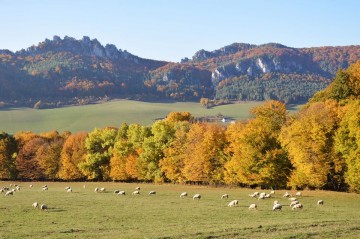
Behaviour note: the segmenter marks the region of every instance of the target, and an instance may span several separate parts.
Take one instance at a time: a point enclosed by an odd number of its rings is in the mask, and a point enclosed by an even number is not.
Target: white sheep
[[[94,190],[94,192],[98,192],[99,190],[97,186]]]
[[[7,191],[5,194],[5,196],[13,195],[14,192],[12,191]]]
[[[279,203],[276,199],[273,204],[274,205],[278,204]]]
[[[298,193],[297,191],[295,195],[298,196],[302,196],[302,192],[298,191]]]
[[[273,190],[269,193],[273,195],[275,194],[275,191]]]
[[[272,209],[273,211],[278,210],[280,211],[282,209],[282,205],[278,203],[279,204],[275,204]]]
[[[298,209],[302,209],[303,207],[304,206],[300,203],[296,204],[292,207],[292,210]]]
[[[188,195],[187,192],[184,192],[180,194],[180,198],[186,197]]]
[[[38,208],[39,204],[38,206],[38,202],[35,202],[31,205],[35,208]]]
[[[43,211],[47,211],[48,208],[46,204],[41,204],[40,209]]]
[[[135,190],[139,191],[140,189],[140,187],[136,187]]]
[[[48,187],[46,185],[42,187],[42,191],[47,191],[48,189]]]
[[[72,191],[71,187],[70,189],[69,187],[67,190],[68,193],[71,193]]]
[[[295,200],[296,201],[291,201],[290,206],[291,207],[292,207],[297,204],[299,204],[299,201]]]
[[[317,203],[318,206],[323,205],[324,205],[324,201],[322,200],[318,200]]]
[[[30,186],[29,184],[29,188],[33,188],[33,187],[32,183]]]
[[[231,201],[228,205],[228,207],[236,207],[238,204],[238,200],[235,200]]]
[[[229,197],[228,194],[223,194],[221,197],[221,199],[224,199]]]
[[[257,205],[256,204],[252,204],[249,206],[249,210],[251,210],[255,209],[256,210],[257,209]]]
[[[106,188],[102,187],[104,188],[100,188],[100,192],[106,192]]]
[[[65,190],[67,190],[71,188],[72,187],[69,186],[65,187]]]
[[[263,199],[267,198],[266,197],[265,198],[266,194],[260,194],[258,200]]]
[[[200,194],[196,194],[193,196],[193,200],[197,199],[200,200],[201,199],[201,195]]]
[[[290,201],[297,201],[297,198],[293,197],[289,198]]]
[[[254,194],[249,194],[250,197],[254,198],[259,194],[252,193]]]
[[[284,199],[286,196],[286,198],[292,196],[287,192],[283,195]]]
[[[271,198],[271,194],[265,194],[265,198]]]
[[[133,190],[132,195],[139,195],[141,193],[137,190],[135,191],[134,192]]]
[[[149,195],[155,195],[157,193],[155,191],[151,191],[150,190]]]
[[[16,185],[15,189],[16,191],[20,191],[20,186]]]
[[[125,191],[120,191],[116,194],[121,195],[125,195]]]

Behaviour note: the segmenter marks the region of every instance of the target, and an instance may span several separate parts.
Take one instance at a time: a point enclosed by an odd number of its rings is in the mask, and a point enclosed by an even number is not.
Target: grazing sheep
[[[302,193],[299,191],[298,193],[297,191],[295,195],[298,196],[302,196]]]
[[[184,192],[180,194],[180,198],[186,197],[188,195],[187,192]]]
[[[125,195],[125,191],[120,191],[116,194],[121,195]]]
[[[275,193],[275,191],[273,190],[269,193],[274,195]]]
[[[7,191],[5,194],[5,196],[13,195],[14,192],[12,191]]]
[[[201,199],[201,195],[200,194],[196,194],[193,196],[193,200],[197,199],[200,200]]]
[[[16,191],[20,191],[20,186],[16,185],[15,189]]]
[[[276,199],[273,204],[274,205],[278,204],[279,203]]]
[[[256,204],[252,204],[249,206],[249,210],[251,210],[255,209],[256,210],[257,209],[257,205]]]
[[[291,207],[292,207],[297,204],[299,204],[299,201],[295,200],[296,201],[291,201],[290,206]]]
[[[33,188],[33,187],[32,183],[30,186],[29,184],[29,188]]]
[[[259,197],[265,197],[266,193],[264,192],[263,192],[259,194]]]
[[[86,189],[86,185],[84,183],[83,188],[84,189]]]
[[[318,206],[323,205],[324,205],[324,201],[322,200],[318,200],[317,203]]]
[[[236,207],[238,204],[238,200],[235,200],[231,201],[228,205],[228,207]]]
[[[106,192],[106,188],[100,188],[100,192]]]
[[[291,196],[287,191],[283,196],[285,198],[287,198]]]
[[[1,193],[5,192],[4,188],[1,188],[0,190],[0,194]]]
[[[35,202],[31,205],[35,208],[39,208],[37,207],[39,206],[37,202]]]
[[[48,208],[46,204],[41,204],[40,209],[43,211],[47,211]]]
[[[297,201],[297,198],[293,197],[288,199],[291,201]]]
[[[70,188],[66,190],[68,191],[66,192],[71,193],[72,191],[72,189]]]
[[[133,190],[132,195],[139,195],[141,193],[137,190],[135,191],[134,192]]]
[[[48,189],[48,187],[46,185],[42,187],[42,191],[47,191]]]
[[[254,193],[253,194],[249,194],[250,197],[254,198],[259,194]]]
[[[303,207],[303,205],[299,203],[297,204],[295,204],[292,208],[292,210],[298,209],[302,209]]]
[[[140,187],[136,187],[135,190],[139,191],[140,189]]]
[[[114,194],[118,194],[120,191],[121,190],[114,190]]]
[[[265,198],[271,198],[271,194],[265,194]]]
[[[258,200],[263,199],[267,198],[266,197],[265,198],[266,194],[260,194]]]
[[[278,203],[279,204],[275,204],[272,209],[274,211],[279,210],[279,212],[282,208],[282,205]]]
[[[65,190],[67,190],[71,188],[72,187],[69,186],[65,187]]]
[[[221,199],[228,198],[229,197],[228,194],[223,194],[221,197]]]
[[[155,195],[157,193],[155,191],[151,191],[150,190],[149,195]]]
[[[97,186],[94,190],[94,192],[98,192],[99,190]]]

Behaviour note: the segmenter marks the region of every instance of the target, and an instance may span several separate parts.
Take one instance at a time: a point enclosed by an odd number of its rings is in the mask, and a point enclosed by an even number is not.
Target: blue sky
[[[359,15],[360,1],[354,0],[220,0],[67,0],[0,0],[0,49],[8,49],[15,51],[37,44],[46,38],[51,39],[55,34],[62,38],[67,35],[79,39],[85,35],[97,39],[104,45],[108,43],[114,44],[119,48],[141,57],[178,62],[181,58],[190,57],[199,49],[214,50],[235,42],[258,44],[274,42],[293,47],[360,45]]]

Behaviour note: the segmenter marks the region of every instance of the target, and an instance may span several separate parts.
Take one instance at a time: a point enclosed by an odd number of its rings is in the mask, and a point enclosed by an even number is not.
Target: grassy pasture
[[[219,113],[232,118],[240,120],[250,118],[249,109],[262,104],[264,102],[246,102],[219,106],[209,109],[202,108],[199,103],[191,102],[168,102],[160,103],[125,100],[117,100],[100,104],[96,104],[81,106],[76,106],[52,109],[45,109],[39,110],[27,108],[5,109],[0,109],[0,131],[4,131],[13,134],[20,131],[32,131],[37,133],[55,130],[62,132],[66,130],[73,132],[86,131],[91,131],[95,128],[100,128],[108,126],[113,126],[118,127],[124,122],[129,124],[134,123],[138,123],[142,125],[149,125],[153,123],[154,119],[165,117],[169,112],[176,111],[182,112],[187,111],[193,115],[198,117],[205,116],[213,116]],[[290,111],[297,111],[296,104]]]
[[[292,211],[289,206],[289,200],[281,197],[285,191],[276,191],[275,198],[259,201],[249,197],[255,190],[234,188],[217,188],[201,186],[175,185],[131,184],[107,182],[77,183],[45,182],[37,182],[33,183],[17,182],[23,188],[12,196],[6,196],[0,193],[0,238],[176,238],[316,238],[360,238],[360,195],[356,194],[321,191],[304,191],[300,201],[304,205],[304,209],[297,211]],[[31,207],[34,201],[47,204],[49,209],[46,213]],[[274,200],[279,200],[283,207],[282,212],[273,212],[271,208]],[[226,207],[232,199],[239,199],[239,206],[234,208]],[[94,193],[94,187],[107,187],[107,193]],[[141,194],[136,196],[130,195],[136,186],[141,186]],[[126,190],[127,195],[119,196],[112,193],[116,189]],[[252,203],[258,203],[258,211],[249,211],[248,206]],[[203,196],[200,201],[191,199],[195,193],[199,193]],[[179,194],[185,190],[190,195],[186,198],[180,198]],[[325,205],[318,207],[316,203],[318,199],[324,199]],[[67,186],[73,187],[73,193],[68,193],[63,189]],[[48,184],[49,191],[41,191],[41,185]],[[223,193],[229,193],[229,199],[220,199]],[[12,182],[0,182],[0,187],[7,186]],[[155,190],[157,195],[148,195],[149,190]],[[29,184],[35,185],[30,189]]]

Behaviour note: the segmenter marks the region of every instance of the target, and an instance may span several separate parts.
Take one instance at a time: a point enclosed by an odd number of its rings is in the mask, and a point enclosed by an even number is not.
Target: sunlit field
[[[282,197],[285,191],[276,191],[272,198],[263,200],[252,199],[247,195],[256,191],[271,192],[266,190],[180,185],[129,184],[108,182],[77,183],[51,182],[0,182],[0,188],[16,184],[21,186],[20,190],[9,196],[0,193],[0,238],[356,238],[360,238],[360,195],[356,194],[324,191],[303,191],[299,200],[305,207],[301,210],[292,210],[289,206],[290,200]],[[33,202],[44,203],[48,206],[47,212],[32,207]],[[272,211],[273,200],[278,200],[283,206],[282,211]],[[234,199],[240,200],[238,207],[227,207],[228,203]],[[104,187],[108,190],[104,193],[94,192],[95,187]],[[113,194],[115,189],[127,191],[125,196]],[[252,203],[258,204],[258,210],[249,210],[248,206]],[[140,195],[130,195],[138,185],[140,189]],[[202,197],[198,200],[193,200],[192,196],[196,193],[200,193]],[[188,191],[188,197],[180,198],[180,192]],[[318,207],[316,203],[320,199],[324,200],[324,205]],[[224,193],[230,194],[228,199],[220,199]],[[65,186],[70,186],[74,192],[66,192]],[[41,187],[46,184],[49,191],[42,191]],[[156,195],[148,195],[150,190],[156,191]],[[288,193],[295,194],[295,190]],[[33,183],[32,189],[28,186]]]
[[[149,125],[159,118],[163,118],[172,111],[182,112],[186,111],[197,117],[212,116],[220,114],[238,120],[248,119],[250,117],[249,110],[254,107],[263,104],[263,102],[246,102],[219,106],[208,109],[206,109],[196,102],[181,102],[165,103],[144,102],[125,100],[119,100],[98,104],[50,109],[43,109],[39,110],[26,108],[12,109],[0,109],[0,130],[12,134],[21,131],[31,131],[38,133],[55,130],[62,132],[66,130],[72,132],[87,131],[91,131],[95,128],[100,128],[108,126],[113,126],[118,127],[124,122],[129,124],[136,123],[143,125]],[[294,112],[298,110],[297,105],[291,106],[290,111]]]

